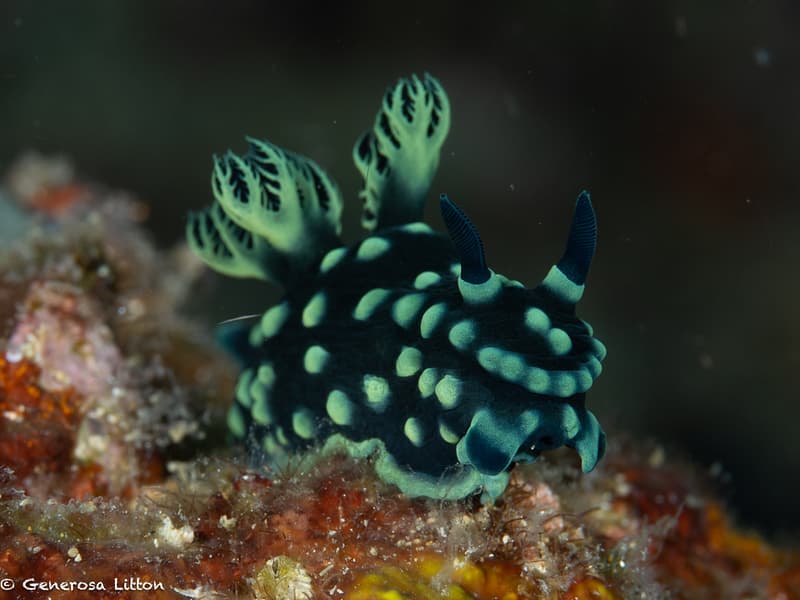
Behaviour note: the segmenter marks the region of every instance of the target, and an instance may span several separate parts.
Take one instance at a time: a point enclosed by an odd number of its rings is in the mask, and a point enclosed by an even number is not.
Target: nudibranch
[[[244,329],[230,341],[243,366],[227,421],[231,432],[270,464],[281,464],[292,453],[316,446],[324,455],[344,451],[355,457],[372,457],[378,476],[410,495],[456,500],[481,490],[492,500],[504,491],[513,464],[532,461],[543,451],[564,445],[576,449],[585,472],[592,470],[605,451],[605,435],[594,415],[584,407],[585,394],[600,373],[605,351],[588,324],[574,315],[596,244],[596,219],[587,191],[579,195],[564,255],[537,287],[531,289],[488,268],[478,231],[460,209],[443,194],[439,200],[447,237],[421,222],[425,201],[450,124],[449,100],[436,78],[404,78],[387,91],[373,126],[357,141],[352,155],[364,179],[362,223],[371,235],[348,248],[339,241],[342,198],[332,179],[312,160],[250,137],[248,153],[240,156],[230,152],[215,158],[211,182],[215,203],[188,218],[187,237],[192,249],[213,268],[230,276],[259,278],[283,285],[286,295],[255,324]]]

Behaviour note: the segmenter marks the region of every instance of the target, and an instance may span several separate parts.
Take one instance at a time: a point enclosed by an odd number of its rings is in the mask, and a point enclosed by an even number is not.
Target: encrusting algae
[[[47,238],[33,234],[6,253],[0,281],[5,310],[0,385],[0,578],[15,587],[0,591],[0,598],[188,598],[503,599],[604,600],[630,598],[800,598],[800,557],[795,551],[776,549],[753,534],[736,530],[705,476],[654,447],[613,436],[605,458],[591,474],[583,474],[574,452],[558,449],[512,471],[506,490],[490,505],[467,499],[446,502],[407,496],[377,477],[369,460],[332,455],[323,460],[290,459],[280,470],[252,468],[246,457],[233,453],[222,436],[207,434],[224,421],[224,409],[234,389],[235,372],[198,326],[177,317],[181,292],[195,272],[181,253],[160,254],[148,243],[130,209],[120,208],[120,196],[83,182],[81,199],[57,214],[41,214],[45,193],[33,208],[23,203],[24,217],[49,228]],[[3,189],[5,203],[17,197]]]

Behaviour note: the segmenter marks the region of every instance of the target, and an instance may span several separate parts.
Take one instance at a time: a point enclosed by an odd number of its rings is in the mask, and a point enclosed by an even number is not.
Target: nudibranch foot
[[[563,445],[575,449],[585,472],[593,469],[605,451],[605,436],[595,416],[584,407],[585,395],[599,375],[606,350],[587,323],[575,315],[596,245],[596,220],[588,192],[579,194],[564,254],[538,286],[529,288],[490,269],[478,229],[455,203],[443,194],[439,203],[447,237],[419,221],[449,125],[449,102],[439,83],[429,76],[402,79],[387,92],[373,127],[356,145],[353,156],[364,179],[364,225],[372,234],[347,248],[339,240],[341,201],[335,184],[314,162],[265,142],[249,139],[251,150],[241,158],[230,152],[215,161],[212,182],[215,204],[189,219],[187,234],[192,248],[215,269],[234,276],[248,276],[279,282],[285,287],[285,297],[245,331],[238,322],[225,341],[241,361],[243,369],[228,417],[229,430],[261,459],[277,466],[309,448],[373,459],[377,475],[409,495],[454,500],[481,491],[485,499],[494,499],[505,489],[513,464],[533,461],[543,452]]]

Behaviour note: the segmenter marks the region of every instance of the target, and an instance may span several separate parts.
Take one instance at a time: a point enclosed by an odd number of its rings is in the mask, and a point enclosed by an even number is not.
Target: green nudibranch
[[[354,160],[364,179],[362,222],[371,236],[347,248],[339,240],[342,200],[336,184],[315,162],[262,141],[249,138],[250,150],[241,157],[231,152],[214,159],[212,206],[189,217],[187,234],[190,245],[212,268],[232,276],[261,278],[285,286],[285,297],[255,324],[231,339],[243,367],[227,422],[234,435],[252,445],[269,461],[280,463],[289,453],[314,446],[362,457],[373,456],[377,474],[409,495],[456,499],[481,491],[492,499],[504,491],[512,464],[532,461],[543,451],[564,445],[578,451],[584,471],[592,470],[605,451],[605,435],[594,415],[584,407],[585,394],[600,373],[605,347],[575,314],[595,248],[597,222],[587,191],[578,196],[564,256],[532,290],[489,269],[477,230],[457,206],[443,194],[439,201],[448,237],[421,222],[424,204],[450,124],[449,100],[439,82],[427,75],[402,79],[387,91],[373,126],[354,146]]]

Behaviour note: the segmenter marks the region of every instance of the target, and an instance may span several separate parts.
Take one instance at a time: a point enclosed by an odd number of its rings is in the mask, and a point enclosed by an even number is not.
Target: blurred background
[[[350,155],[355,138],[371,124],[385,88],[401,76],[428,71],[438,78],[449,94],[454,118],[431,195],[447,190],[479,226],[492,268],[533,285],[540,281],[562,250],[575,197],[584,188],[591,191],[601,227],[598,251],[580,311],[610,349],[604,371],[587,402],[609,432],[624,431],[663,442],[704,468],[722,473],[722,491],[741,521],[780,539],[797,538],[800,483],[800,282],[800,4],[789,1],[693,1],[494,2],[477,11],[453,3],[167,2],[60,2],[4,0],[0,5],[0,173],[25,149],[70,156],[81,176],[134,192],[152,207],[148,224],[158,244],[166,248],[182,240],[186,211],[208,205],[211,153],[245,150],[244,135],[261,137],[315,159],[337,180],[346,200],[345,239],[359,239],[359,180]],[[277,290],[257,283],[234,281],[209,273],[190,312],[211,324],[233,315],[260,312],[277,298]],[[442,228],[433,202],[427,220]]]

